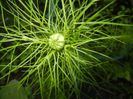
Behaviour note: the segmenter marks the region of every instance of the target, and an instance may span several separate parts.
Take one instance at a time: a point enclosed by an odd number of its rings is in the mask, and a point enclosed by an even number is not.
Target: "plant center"
[[[65,41],[64,40],[64,36],[63,35],[59,33],[56,33],[52,35],[49,37],[49,46],[54,49],[59,50],[62,48],[63,48]]]

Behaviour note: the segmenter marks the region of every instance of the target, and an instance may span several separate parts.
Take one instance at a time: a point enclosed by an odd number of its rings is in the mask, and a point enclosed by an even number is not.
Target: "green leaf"
[[[13,80],[8,83],[10,84],[8,84],[3,87],[2,88],[0,91],[0,99],[28,99],[28,96],[26,95],[24,87],[21,86],[17,80]]]

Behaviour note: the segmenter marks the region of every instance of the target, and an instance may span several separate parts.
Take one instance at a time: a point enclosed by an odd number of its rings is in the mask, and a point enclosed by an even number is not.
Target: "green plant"
[[[27,89],[21,86],[19,82],[16,80],[11,80],[7,85],[2,87],[0,91],[0,99],[29,99],[28,96],[30,92],[29,89]]]
[[[55,0],[55,2],[52,0],[46,0],[43,11],[39,10],[39,6],[38,2],[33,2],[33,0],[24,1],[20,0],[17,3],[13,0],[8,0],[7,2],[9,9],[6,8],[0,3],[2,16],[3,25],[0,28],[4,30],[0,34],[0,52],[1,54],[0,59],[1,61],[0,66],[2,75],[0,79],[5,79],[8,81],[14,72],[22,74],[19,78],[21,84],[22,83],[29,84],[36,89],[33,94],[36,95],[40,93],[42,99],[47,98],[55,98],[64,97],[70,98],[74,92],[78,98],[80,95],[80,85],[84,82],[89,84],[93,86],[98,86],[97,82],[93,76],[90,72],[94,67],[99,67],[104,70],[101,65],[104,61],[113,60],[107,55],[111,50],[107,48],[112,41],[120,41],[117,39],[123,36],[115,33],[111,33],[107,30],[103,28],[109,26],[109,25],[114,26],[131,26],[127,24],[117,23],[113,23],[113,20],[120,17],[116,17],[109,19],[103,17],[102,12],[104,10],[114,2],[114,0],[103,8],[99,10],[95,10],[92,12],[86,13],[98,0],[83,1],[78,3],[79,8],[73,4],[77,1],[67,0]],[[6,25],[9,23],[5,19],[5,13],[9,13],[13,18],[13,24]],[[60,7],[58,3],[62,3]],[[102,59],[106,59],[103,61]]]

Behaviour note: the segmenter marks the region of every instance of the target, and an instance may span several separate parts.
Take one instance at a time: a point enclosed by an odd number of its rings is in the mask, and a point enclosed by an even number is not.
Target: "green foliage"
[[[14,80],[10,81],[7,85],[3,86],[0,90],[0,99],[29,99],[28,96],[29,94],[26,93],[26,89],[20,85],[18,81],[17,80]]]
[[[0,32],[0,70],[1,75],[0,80],[6,79],[9,82],[14,72],[17,76],[19,73],[19,83],[24,85],[28,83],[33,89],[33,95],[37,96],[39,94],[42,99],[56,98],[55,99],[63,98],[63,99],[72,97],[75,93],[77,98],[80,98],[80,87],[82,83],[86,83],[92,86],[98,87],[99,85],[95,76],[94,72],[96,67],[99,71],[106,72],[106,66],[104,69],[103,64],[106,62],[115,60],[110,57],[114,50],[114,46],[117,46],[117,44],[122,44],[122,37],[125,37],[127,34],[119,32],[114,30],[114,28],[118,30],[124,27],[132,27],[132,24],[124,24],[118,21],[122,16],[113,17],[109,18],[104,15],[103,11],[112,4],[114,3],[114,0],[110,2],[102,8],[98,9],[91,9],[97,2],[97,0],[93,0],[87,1],[83,0],[83,2],[78,1],[78,7],[75,0],[55,0],[55,2],[52,0],[45,0],[43,8],[40,8],[40,4],[38,0],[34,2],[31,0],[26,1],[22,0],[14,1],[16,0],[7,0],[8,9],[0,2],[1,12],[1,18],[2,23],[0,27],[1,31]],[[130,81],[130,74],[127,69],[124,72],[120,70],[117,74],[114,73],[116,78],[121,76]],[[11,24],[6,21],[6,16],[7,12],[11,17]],[[60,35],[52,37],[56,34],[60,34]],[[60,41],[60,37],[63,38]]]

